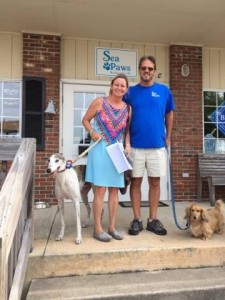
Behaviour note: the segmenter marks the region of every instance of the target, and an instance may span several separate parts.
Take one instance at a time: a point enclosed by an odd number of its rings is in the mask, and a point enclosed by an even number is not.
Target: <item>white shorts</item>
[[[133,164],[132,177],[143,177],[144,175],[145,167],[147,170],[148,177],[161,177],[166,175],[166,168],[167,164],[166,153],[166,149],[164,148],[148,149],[142,149],[132,148],[131,154],[133,159]]]

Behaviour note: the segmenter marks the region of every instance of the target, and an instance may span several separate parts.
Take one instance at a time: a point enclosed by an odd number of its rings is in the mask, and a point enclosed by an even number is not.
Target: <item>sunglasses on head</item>
[[[139,68],[143,71],[148,70],[149,71],[153,71],[155,69],[151,67],[141,67]]]

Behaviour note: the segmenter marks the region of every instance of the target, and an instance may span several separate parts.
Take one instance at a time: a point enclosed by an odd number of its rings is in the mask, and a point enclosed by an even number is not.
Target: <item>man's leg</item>
[[[140,207],[141,201],[141,187],[142,179],[144,178],[140,177],[141,178],[137,177],[139,178],[131,178],[130,194],[132,205],[133,212],[135,220],[136,219],[140,219],[141,217]]]
[[[156,234],[161,235],[165,235],[167,234],[167,230],[163,227],[162,223],[157,219],[157,213],[160,196],[160,177],[148,177],[149,187],[150,188],[149,193],[149,218],[147,222],[147,226],[146,229],[155,233]]]
[[[148,181],[150,189],[149,190],[149,218],[152,219],[157,219],[157,213],[160,196],[160,177],[148,177]]]
[[[134,218],[130,225],[128,232],[131,235],[135,235],[139,234],[139,232],[143,230],[143,225],[141,219],[141,213],[140,209],[141,199],[141,189],[142,177],[135,177],[131,178],[130,195],[131,199]]]

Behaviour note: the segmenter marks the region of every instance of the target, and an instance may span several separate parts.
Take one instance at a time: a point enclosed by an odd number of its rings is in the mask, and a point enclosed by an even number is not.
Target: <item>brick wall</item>
[[[177,201],[196,201],[197,197],[197,153],[202,151],[202,138],[203,134],[202,121],[202,47],[184,46],[172,45],[169,50],[170,56],[170,87],[174,95],[175,99],[176,110],[174,116],[174,125],[171,149],[175,199]],[[188,64],[190,68],[190,75],[186,77],[181,76],[181,66],[184,64]],[[188,173],[190,177],[183,177],[183,173]]]
[[[49,99],[53,98],[56,105],[56,109],[59,109],[59,100],[60,92],[59,94],[60,72],[60,36],[45,35],[37,34],[23,33],[23,75],[37,77],[42,77],[46,78],[46,97],[45,101],[46,107],[48,103]],[[36,158],[36,170],[35,199],[43,201],[55,202],[54,191],[54,180],[48,177],[45,172],[47,167],[47,158],[53,153],[59,151],[59,112],[54,115],[45,114],[45,151],[38,151]]]

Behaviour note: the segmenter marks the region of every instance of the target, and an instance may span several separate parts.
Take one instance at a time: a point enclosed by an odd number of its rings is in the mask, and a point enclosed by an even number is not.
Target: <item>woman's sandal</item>
[[[94,238],[100,241],[105,242],[109,242],[112,238],[112,236],[105,232],[103,232],[99,234],[98,234],[94,232],[93,235]]]
[[[122,240],[123,239],[123,235],[119,232],[115,230],[115,231],[112,232],[108,231],[108,234],[114,238],[114,239],[118,240]]]

